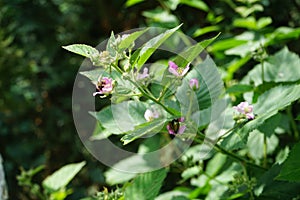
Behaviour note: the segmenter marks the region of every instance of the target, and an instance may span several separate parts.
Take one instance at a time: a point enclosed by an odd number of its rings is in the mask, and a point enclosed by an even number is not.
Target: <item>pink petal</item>
[[[169,61],[169,69],[168,67],[169,72],[176,76],[180,76],[180,75],[177,70],[178,70],[178,66],[174,63],[175,62]]]
[[[184,117],[180,117],[178,120],[178,122],[184,122],[185,118]]]
[[[194,90],[199,88],[199,83],[197,79],[195,78],[191,78],[193,79],[190,79],[189,83],[190,87]]]
[[[246,115],[248,119],[254,119],[254,114],[252,113],[247,113]]]
[[[169,61],[168,64],[169,64],[169,68],[171,68],[177,70],[178,68],[178,67],[173,61]]]
[[[185,125],[181,125],[179,128],[179,129],[177,133],[180,134],[181,134],[185,131],[186,127]]]

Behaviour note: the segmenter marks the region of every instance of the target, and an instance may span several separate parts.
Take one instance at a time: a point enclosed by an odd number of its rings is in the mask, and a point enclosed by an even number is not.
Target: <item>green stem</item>
[[[192,92],[189,92],[189,105],[188,110],[186,116],[187,121],[189,121],[192,111],[193,99],[193,97]]]
[[[292,128],[294,133],[295,140],[298,141],[299,139],[299,132],[297,128],[297,124],[295,122],[292,112],[292,106],[289,106],[287,110],[287,113],[290,119]]]
[[[254,200],[254,196],[251,186],[249,184],[250,180],[247,172],[247,168],[241,163],[241,165],[243,169],[245,178],[247,179],[247,191],[250,195],[250,199],[253,200]]]
[[[214,143],[216,142],[206,137],[202,133],[198,132],[197,134],[198,138],[194,138],[195,141],[201,143],[205,141],[209,143],[215,150],[228,156],[235,160],[252,167],[254,168],[266,170],[265,168],[255,164],[233,153],[221,147],[220,145]]]
[[[234,127],[226,131],[223,135],[218,138],[218,140],[219,142],[221,138],[222,139],[227,135],[238,128],[242,127],[245,123],[237,123]]]
[[[202,173],[210,179],[213,180],[222,185],[227,185],[228,187],[229,184],[222,182],[215,177],[214,177],[210,175],[204,171],[200,172]]]
[[[261,60],[262,74],[262,83],[266,82],[265,81],[264,76],[264,60]]]
[[[266,167],[267,167],[267,137],[264,133],[264,143],[263,146],[264,144],[263,150],[264,148],[264,155],[263,166]]]
[[[160,102],[166,93],[167,90],[171,83],[169,82],[168,82],[165,87],[164,87],[162,92],[161,92],[159,97],[158,100]]]
[[[147,98],[151,100],[162,107],[164,110],[172,115],[175,115],[170,109],[160,102],[155,98],[151,95],[150,95],[141,87],[135,82],[131,79],[126,79],[129,81],[135,86],[136,86],[139,91]],[[111,65],[121,74],[123,74],[123,72],[117,65],[113,64]]]

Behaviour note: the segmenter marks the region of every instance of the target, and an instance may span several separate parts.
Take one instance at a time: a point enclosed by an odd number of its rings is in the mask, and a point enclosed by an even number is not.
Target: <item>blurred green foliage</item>
[[[199,41],[223,32],[218,41],[209,49],[218,64],[224,69],[226,83],[229,87],[233,78],[241,78],[247,71],[253,67],[254,60],[247,56],[239,55],[233,51],[229,52],[225,51],[245,43],[249,38],[237,39],[233,37],[247,32],[249,37],[259,44],[262,38],[271,39],[268,51],[272,53],[280,49],[286,44],[290,50],[296,53],[300,53],[299,29],[300,23],[300,0],[294,0],[281,1],[277,0],[222,0],[218,1],[184,0],[138,0],[109,0],[0,0],[0,138],[0,151],[3,157],[9,191],[10,199],[30,199],[30,197],[17,186],[16,176],[19,172],[19,167],[32,168],[42,164],[46,166],[44,173],[36,178],[40,181],[60,167],[68,163],[86,160],[87,166],[73,183],[76,189],[69,199],[76,199],[87,195],[88,191],[93,191],[106,184],[102,172],[106,168],[91,157],[80,142],[73,124],[71,105],[71,97],[73,84],[78,68],[83,60],[80,56],[76,57],[62,49],[61,46],[76,43],[85,43],[95,46],[102,40],[107,38],[112,30],[116,33],[141,26],[157,26],[171,28],[183,22],[183,31]]]

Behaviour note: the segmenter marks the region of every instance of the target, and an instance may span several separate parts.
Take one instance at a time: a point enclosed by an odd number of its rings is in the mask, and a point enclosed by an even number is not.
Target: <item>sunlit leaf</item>
[[[148,134],[158,133],[163,127],[166,121],[165,119],[157,119],[150,122],[147,122],[138,126],[135,127],[134,130],[127,132],[121,139],[121,140],[123,143],[125,145],[135,140],[136,139]]]
[[[300,85],[288,85],[284,86],[278,86],[271,89],[259,96],[256,104],[254,104],[254,113],[257,115],[254,120],[248,122],[240,129],[234,132],[224,139],[221,145],[227,149],[236,149],[245,147],[249,133],[255,129],[260,127],[266,120],[278,113],[278,111],[283,109],[292,103],[300,98]]]
[[[88,45],[82,44],[74,44],[72,45],[65,46],[61,47],[69,51],[83,56],[89,58],[91,58],[91,56],[95,56],[95,55],[99,54],[99,51],[93,47],[92,47]]]
[[[207,27],[200,28],[196,30],[193,34],[193,37],[198,37],[207,33],[218,31],[220,30],[220,27],[218,26],[205,26]]]
[[[144,29],[144,30],[133,32],[135,33],[132,33],[124,39],[123,39],[119,45],[119,49],[126,49],[132,45],[133,42],[134,44],[134,41],[148,30],[149,29]]]
[[[126,7],[130,7],[135,5],[144,1],[145,0],[127,0],[125,4]]]
[[[65,166],[56,171],[45,179],[42,184],[47,189],[52,190],[50,191],[55,191],[65,187],[75,176],[82,168],[85,164],[86,164],[84,160],[83,162],[65,165]]]
[[[209,10],[209,7],[201,0],[180,0],[181,5],[182,4],[185,4],[191,7],[192,7],[196,8],[200,10],[207,11]]]
[[[200,53],[204,51],[206,47],[212,43],[220,34],[219,32],[219,34],[212,38],[198,43],[190,47],[189,47],[185,50],[177,55],[173,60],[179,67],[184,67],[189,63],[191,63],[194,59],[198,58],[199,60],[200,56]]]
[[[300,80],[300,59],[298,55],[289,51],[288,48],[285,47],[274,55],[270,56],[264,63],[264,81],[269,82],[273,82],[277,83],[282,82],[292,82]],[[248,83],[252,82],[257,86],[261,84],[262,84],[262,67],[259,63],[259,65],[257,65],[246,75],[242,81],[244,83]]]
[[[145,64],[148,59],[163,42],[164,42],[182,26],[180,25],[163,33],[151,39],[146,43],[145,43],[141,49],[138,53],[138,56],[134,63],[138,64],[137,65],[138,70]]]

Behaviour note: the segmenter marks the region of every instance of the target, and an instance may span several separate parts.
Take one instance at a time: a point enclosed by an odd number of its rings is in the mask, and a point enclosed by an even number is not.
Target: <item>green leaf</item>
[[[105,108],[98,112],[90,112],[90,114],[96,118],[100,123],[105,130],[99,129],[98,135],[99,134],[110,135],[107,133],[116,134],[123,134],[131,130],[136,126],[145,123],[146,121],[144,117],[144,114],[147,108],[148,104],[143,102],[129,101],[125,101],[117,104],[113,104]],[[94,135],[93,137],[94,139],[99,138],[103,138],[100,136]]]
[[[190,198],[188,198],[188,192],[176,190],[174,191],[172,191],[164,193],[155,198],[155,200],[190,200]]]
[[[121,50],[126,49],[132,45],[132,42],[133,44],[135,40],[147,31],[148,31],[148,29],[144,29],[144,30],[133,32],[135,33],[132,33],[124,39],[123,39],[119,45],[119,49]]]
[[[248,139],[247,145],[250,156],[256,160],[262,159],[264,155],[264,134],[258,131],[259,130],[255,130],[251,132]],[[270,136],[272,137],[267,137],[267,153],[269,154],[273,153],[273,152],[278,145],[279,143],[279,139],[274,135]]]
[[[259,127],[258,128],[259,131],[263,133],[268,137],[270,137],[275,134],[275,129],[281,124],[279,123],[283,121],[283,115],[281,113],[277,113],[277,114],[268,119],[264,122],[264,124]]]
[[[90,114],[98,120],[102,126],[104,128],[108,130],[113,134],[121,134],[122,132],[119,127],[115,120],[112,112],[111,107],[107,107],[98,112],[90,112]],[[101,133],[102,132],[98,133],[101,134]]]
[[[237,27],[246,28],[252,30],[259,30],[263,28],[272,23],[272,19],[269,17],[264,17],[260,18],[257,22],[255,18],[251,16],[252,17],[244,18],[239,18],[234,20],[233,25]]]
[[[53,173],[53,174],[47,177],[42,183],[43,187],[49,190],[56,191],[65,187],[74,177],[82,168],[86,163],[84,160],[83,162],[70,164],[66,165]]]
[[[182,26],[180,25],[163,33],[153,38],[144,44],[140,51],[138,51],[138,56],[133,65],[136,63],[137,65],[137,69],[140,70],[141,68],[146,62],[149,58],[156,50],[164,42]]]
[[[125,188],[125,192],[124,193],[125,199],[133,199],[150,200],[154,200],[154,199],[157,195],[167,174],[167,171],[164,169],[159,169],[161,170],[154,171],[139,175],[140,176],[136,177],[130,185]]]
[[[270,39],[269,44],[276,44],[280,41],[285,41],[291,39],[297,39],[300,35],[300,28],[282,27],[280,27],[276,29],[269,34],[268,33],[266,37]]]
[[[245,18],[246,17],[250,15],[250,14],[255,12],[258,11],[263,11],[263,6],[258,4],[253,4],[255,5],[251,5],[251,7],[242,6],[238,7],[235,8],[235,9],[241,16]]]
[[[219,33],[219,34],[212,38],[198,43],[190,47],[184,51],[174,58],[174,62],[180,67],[184,67],[189,63],[190,63],[195,59],[198,57],[199,59],[200,57],[200,53],[209,45],[216,39],[218,38],[221,33]],[[208,61],[208,58],[207,59]]]
[[[292,183],[284,181],[279,181],[275,178],[281,170],[281,166],[277,165],[273,165],[271,169],[261,176],[260,176],[255,188],[254,191],[254,195],[258,197],[254,199],[262,200],[269,199],[276,200],[289,199],[293,199],[299,195],[299,190],[300,184],[298,183]]]
[[[107,40],[106,51],[108,51],[111,57],[115,57],[117,54],[116,39],[114,34],[112,30],[111,35],[108,41]]]
[[[183,4],[187,5],[191,7],[197,8],[197,9],[205,11],[209,11],[209,7],[201,0],[180,0],[180,3]]]
[[[246,43],[248,42],[245,40],[236,39],[238,38],[236,37],[233,38],[223,39],[217,41],[208,48],[209,52],[212,52],[223,51]]]
[[[267,82],[273,82],[277,83],[282,82],[294,82],[300,80],[300,59],[298,55],[294,53],[289,51],[287,47],[285,47],[274,55],[269,57],[267,60],[264,64],[264,80]],[[262,84],[262,68],[260,64],[256,66],[244,77],[245,78],[241,81],[244,83],[248,83],[252,82],[257,86],[261,84]]]
[[[67,50],[76,54],[78,54],[88,58],[91,58],[91,56],[95,56],[95,55],[99,54],[99,51],[93,47],[89,46],[90,45],[80,44],[72,44],[74,45],[63,46],[62,48],[66,49]]]
[[[251,55],[249,54],[245,56],[244,57],[232,60],[232,63],[231,61],[227,67],[226,65],[227,69],[227,74],[225,80],[229,81],[233,79],[234,75],[235,72],[243,66],[251,59]]]
[[[157,169],[161,167],[160,160],[160,155],[154,153],[150,153],[156,151],[161,147],[160,144],[162,143],[160,135],[155,135],[155,136],[145,139],[141,145],[139,146],[138,153],[132,156],[126,158],[113,165],[109,170],[104,173],[107,183],[111,185],[117,184],[124,183],[137,176],[139,171],[139,173],[151,171],[154,169]]]
[[[104,68],[95,68],[97,69],[92,69],[94,70],[80,72],[80,74],[81,74],[88,78],[89,79],[90,79],[93,84],[96,84],[100,75],[103,74],[104,70]]]
[[[236,27],[246,28],[249,29],[257,30],[256,21],[257,20],[253,17],[249,17],[247,18],[238,18],[233,21],[233,25]]]
[[[142,2],[145,0],[127,0],[125,4],[125,5],[127,8]]]
[[[257,22],[257,30],[259,30],[267,26],[272,23],[272,18],[268,17],[264,17],[260,18]]]
[[[147,134],[149,134],[158,133],[163,127],[166,121],[165,119],[157,119],[152,121],[144,123],[140,125],[135,127],[135,129],[126,133],[121,139],[121,140],[123,143],[125,145]]]
[[[209,161],[206,168],[206,173],[211,177],[212,177],[216,176],[225,163],[226,161],[226,157],[227,159],[226,155],[219,153],[218,153],[210,160]]]
[[[240,94],[251,91],[253,90],[253,86],[249,85],[241,84],[238,84],[234,85],[230,87],[226,90],[226,93],[235,94]]]
[[[279,150],[281,151],[277,154],[276,158],[276,162],[274,163],[281,165],[287,158],[290,152],[290,150],[288,146],[284,147],[286,148]]]
[[[184,67],[189,63],[190,63],[195,59],[200,57],[200,53],[209,45],[218,37],[219,37],[220,33],[219,34],[212,38],[207,40],[205,40],[194,45],[188,48],[173,59],[174,62],[180,67]]]
[[[180,2],[180,0],[167,0],[166,2],[165,0],[165,5],[172,10],[176,10],[177,7]]]
[[[194,176],[199,175],[201,171],[201,167],[197,166],[193,166],[193,167],[188,168],[182,172],[181,177],[185,180],[186,180]]]
[[[249,133],[255,129],[259,127],[268,119],[278,113],[278,111],[283,109],[292,103],[300,98],[300,85],[287,85],[285,86],[278,86],[271,89],[259,96],[256,104],[254,104],[254,114],[257,115],[254,120],[248,122],[241,128],[231,134],[222,141],[222,146],[227,149],[231,150],[245,147]]]
[[[300,182],[300,161],[299,157],[300,151],[300,143],[297,143],[292,149],[286,161],[285,161],[279,174],[276,178],[278,180],[284,180],[294,182]]]
[[[197,65],[193,67],[193,69],[184,77],[182,85],[178,88],[176,92],[176,96],[180,102],[182,107],[183,106],[187,107],[190,103],[190,100],[187,96],[187,91],[190,91],[189,81],[192,77],[198,79],[200,88],[195,92],[197,99],[199,110],[206,109],[217,100],[222,91],[223,87],[223,83],[221,79],[220,75],[215,64],[211,58],[207,57],[204,61]],[[197,110],[197,107],[193,107],[194,110]]]
[[[173,27],[178,25],[179,23],[179,22],[176,16],[165,10],[161,8],[156,8],[156,9],[148,11],[144,11],[142,14],[149,19],[152,19],[149,21],[152,21],[154,23],[158,23],[163,25],[163,27]]]
[[[207,33],[218,31],[220,30],[220,27],[218,26],[205,26],[207,27],[200,28],[196,30],[193,34],[193,37],[198,37]]]

